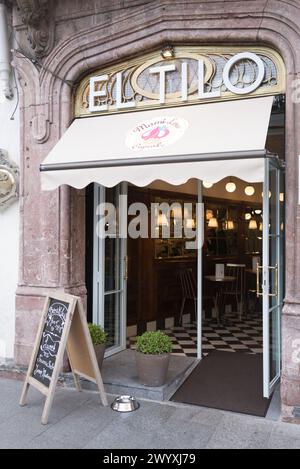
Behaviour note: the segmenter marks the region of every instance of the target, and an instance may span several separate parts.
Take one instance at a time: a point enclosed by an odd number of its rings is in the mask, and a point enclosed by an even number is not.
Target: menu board
[[[44,326],[32,374],[34,378],[45,386],[49,387],[56,361],[57,355],[66,321],[68,311],[69,307],[69,303],[56,299],[50,298],[49,306],[46,314]]]
[[[41,422],[47,424],[56,386],[58,381],[65,352],[67,353],[71,370],[73,375],[76,389],[81,390],[80,378],[91,381],[97,384],[103,406],[107,407],[108,403],[88,326],[86,315],[80,298],[63,292],[56,292],[46,297],[42,315],[39,326],[20,400],[20,406],[27,405],[27,396],[30,385],[46,396]]]

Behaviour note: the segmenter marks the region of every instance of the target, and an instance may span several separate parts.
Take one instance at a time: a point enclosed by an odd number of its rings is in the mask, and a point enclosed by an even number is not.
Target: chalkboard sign
[[[81,299],[75,296],[59,292],[46,299],[33,351],[22,392],[20,406],[26,405],[27,396],[30,384],[46,396],[46,400],[42,416],[42,423],[47,424],[57,382],[62,366],[64,354],[66,350],[77,390],[81,390],[79,377],[83,377],[97,384],[103,406],[108,406],[107,399],[89,331]]]
[[[51,380],[62,336],[66,321],[68,310],[70,305],[68,303],[51,298],[47,312],[47,313],[41,340],[33,371],[32,375],[36,380],[49,387]]]

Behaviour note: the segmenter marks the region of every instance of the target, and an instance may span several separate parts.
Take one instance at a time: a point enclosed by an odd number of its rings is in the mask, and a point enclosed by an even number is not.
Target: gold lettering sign
[[[169,107],[211,101],[229,100],[255,96],[277,95],[285,93],[285,69],[283,61],[278,53],[268,48],[250,47],[221,47],[186,46],[175,47],[173,57],[166,59],[162,57],[160,51],[94,72],[83,79],[76,93],[75,108],[76,117],[95,115],[115,112],[139,110],[164,106]]]

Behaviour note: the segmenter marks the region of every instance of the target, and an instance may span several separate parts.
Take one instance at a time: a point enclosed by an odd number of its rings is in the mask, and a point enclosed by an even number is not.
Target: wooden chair
[[[234,300],[236,304],[239,314],[239,319],[242,320],[244,309],[246,310],[246,305],[245,296],[246,292],[245,288],[246,280],[246,264],[241,264],[227,263],[225,270],[225,276],[235,277],[235,280],[231,282],[225,282],[222,289],[221,294],[222,303],[225,310],[226,298],[230,298]]]
[[[197,288],[195,279],[193,273],[192,269],[186,269],[179,271],[179,276],[182,292],[182,299],[179,319],[179,323],[182,324],[182,318],[185,306],[186,300],[190,300],[194,302],[194,310],[195,320],[197,320]]]

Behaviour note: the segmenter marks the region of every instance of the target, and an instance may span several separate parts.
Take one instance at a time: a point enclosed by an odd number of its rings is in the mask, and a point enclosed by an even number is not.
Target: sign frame
[[[285,93],[286,87],[286,71],[283,59],[277,51],[269,47],[255,46],[187,45],[174,45],[174,58],[162,59],[161,50],[158,50],[101,68],[87,74],[80,82],[75,94],[75,103],[74,114],[76,118],[127,112],[136,112],[149,109],[158,109],[164,107],[174,107],[211,102],[240,99],[250,99],[254,97],[279,95]],[[234,67],[239,56],[246,56],[255,59],[253,63],[260,69],[261,59],[265,62],[266,70],[270,75],[257,87],[259,75],[262,79],[262,70],[258,71],[256,83],[252,83],[252,88],[248,86],[237,94],[229,89],[217,89],[203,92],[202,85],[210,85],[217,67],[216,57],[224,62],[223,71],[227,77],[232,67]],[[163,78],[164,74],[159,73],[158,67],[169,67],[181,61],[181,70],[178,63],[178,72],[182,77],[182,82],[186,85],[188,76],[188,63],[183,63],[184,59],[197,61],[199,65],[198,76],[198,84],[194,83],[187,86],[180,87],[172,92],[165,92],[163,101],[161,100],[162,88],[158,85],[156,91],[144,89],[138,78],[147,70],[155,71],[161,85],[165,85]],[[94,109],[90,109],[90,86],[94,87],[94,97],[102,103],[101,110],[94,105]],[[132,96],[125,92],[127,86],[131,88]],[[139,95],[139,100],[131,99],[135,94]],[[276,75],[272,75],[272,66],[276,71]]]
[[[103,406],[108,406],[108,402],[94,349],[90,335],[84,310],[81,298],[73,295],[67,294],[63,292],[56,292],[47,296],[44,305],[27,373],[23,387],[19,404],[24,407],[27,403],[27,397],[30,385],[43,394],[46,398],[42,414],[41,423],[45,425],[48,423],[49,416],[53,401],[55,391],[63,363],[63,358],[66,350],[77,391],[81,391],[80,377],[93,382],[97,385],[99,392],[101,401]],[[46,319],[47,319],[49,307],[51,300],[63,301],[69,305],[62,334],[59,345],[51,378],[49,388],[33,377],[33,371],[39,351]],[[89,361],[83,364],[78,358],[81,352]],[[80,345],[81,349],[77,350],[74,346],[78,340],[78,332],[81,338]],[[84,369],[87,363],[87,371]]]

